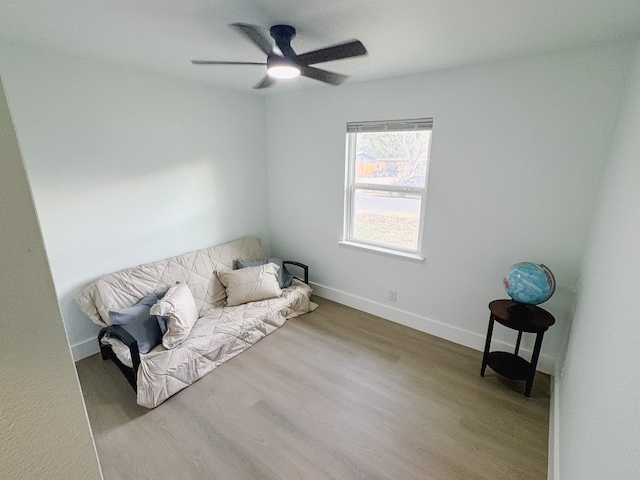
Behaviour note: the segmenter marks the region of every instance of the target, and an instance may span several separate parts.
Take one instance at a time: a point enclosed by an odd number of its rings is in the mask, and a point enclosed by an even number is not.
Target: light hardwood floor
[[[281,328],[152,411],[136,405],[134,392],[114,365],[96,355],[80,361],[77,366],[105,480],[180,479],[252,480],[257,479],[386,479],[393,480],[416,479],[546,479],[549,399],[549,377],[538,372],[530,399],[523,396],[524,383],[504,380],[488,368],[485,378],[480,377],[481,353],[315,296],[320,306],[315,312],[290,320]]]

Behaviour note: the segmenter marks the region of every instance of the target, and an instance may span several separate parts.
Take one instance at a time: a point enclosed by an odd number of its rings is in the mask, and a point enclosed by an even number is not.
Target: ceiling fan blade
[[[271,41],[266,37],[264,35],[259,27],[255,25],[239,23],[234,23],[229,25],[234,28],[244,35],[262,50],[265,54],[269,55],[273,49],[273,45]]]
[[[339,74],[316,68],[308,66],[300,65],[301,75],[334,85],[339,85],[345,81],[349,76]]]
[[[253,87],[254,89],[258,89],[270,87],[274,83],[274,79],[268,75],[264,77],[262,81]]]
[[[365,55],[367,54],[367,50],[361,42],[357,40],[352,40],[347,42],[317,50],[298,55],[297,60],[301,65],[310,65],[318,63]]]
[[[220,61],[198,60],[191,60],[192,64],[201,65],[259,65],[263,66],[266,65],[266,62],[244,62],[224,61]]]

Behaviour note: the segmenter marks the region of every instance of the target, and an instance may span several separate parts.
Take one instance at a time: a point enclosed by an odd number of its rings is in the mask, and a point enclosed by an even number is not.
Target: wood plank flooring
[[[524,382],[509,382],[488,369],[485,378],[480,377],[481,353],[341,305],[315,296],[320,309],[293,320],[152,411],[136,405],[134,392],[114,365],[96,355],[76,363],[105,480],[178,479],[254,480],[263,479],[387,479],[391,480],[436,479],[546,479],[550,377],[537,372],[530,399],[523,396]]]

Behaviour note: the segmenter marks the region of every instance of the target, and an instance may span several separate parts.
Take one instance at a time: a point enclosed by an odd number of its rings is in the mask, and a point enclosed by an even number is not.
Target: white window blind
[[[433,128],[433,118],[421,118],[419,119],[415,119],[396,121],[377,121],[351,122],[347,123],[347,133],[382,132],[408,131],[419,130],[428,130]]]

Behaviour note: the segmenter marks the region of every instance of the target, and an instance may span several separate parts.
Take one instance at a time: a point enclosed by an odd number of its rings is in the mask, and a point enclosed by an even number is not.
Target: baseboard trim
[[[75,344],[71,346],[72,356],[73,354],[74,363],[78,361],[93,355],[99,352],[99,348],[98,346],[97,339],[94,338]]]
[[[551,380],[550,404],[549,427],[548,467],[548,480],[560,480],[560,411],[559,407],[560,401],[560,377],[557,364]]]
[[[315,294],[319,296],[380,317],[461,345],[480,351],[484,351],[485,336],[409,312],[382,304],[323,285],[311,282],[310,284]],[[555,358],[541,354],[538,361],[537,370],[553,376],[555,364]],[[493,340],[491,344],[505,351],[513,350],[515,346],[498,340]],[[530,356],[532,351],[522,348],[522,352]]]
[[[316,283],[310,283],[315,294],[319,296],[409,327],[479,351],[484,351],[485,336],[477,333],[462,329],[409,312],[372,301],[367,299]],[[99,352],[96,339],[89,339],[71,346],[72,355],[76,362]],[[555,375],[555,359],[541,353],[538,364],[538,370],[551,375]],[[515,346],[494,339],[492,344],[503,350],[512,350]],[[523,348],[522,351],[529,355],[531,351]]]

